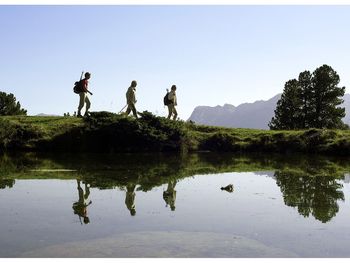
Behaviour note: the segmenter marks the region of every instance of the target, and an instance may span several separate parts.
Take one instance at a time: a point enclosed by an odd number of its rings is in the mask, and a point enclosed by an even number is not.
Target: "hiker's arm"
[[[91,95],[93,95],[92,92],[89,91],[87,87],[88,85],[86,80],[84,80],[83,85],[83,91],[86,92],[87,92]]]

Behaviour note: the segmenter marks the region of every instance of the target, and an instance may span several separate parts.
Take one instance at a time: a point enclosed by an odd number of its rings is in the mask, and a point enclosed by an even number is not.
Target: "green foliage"
[[[16,102],[16,98],[15,97],[12,93],[8,94],[4,92],[0,92],[0,114],[1,116],[16,115],[26,115],[27,113],[27,111],[26,110],[21,108],[21,106],[19,102]]]
[[[274,116],[268,126],[272,129],[295,129],[300,128],[301,117],[300,116],[302,112],[300,110],[302,106],[302,102],[299,97],[300,88],[297,80],[293,79],[286,82],[283,93],[280,100],[277,102],[277,106],[275,112],[275,118]]]
[[[340,108],[336,106],[340,105],[344,101],[340,98],[344,96],[345,91],[345,87],[338,87],[340,79],[338,74],[329,66],[323,65],[322,67],[318,68],[314,71],[312,80],[313,84],[314,97],[313,106],[313,123],[311,123],[312,127],[321,128],[341,128],[343,124],[341,118],[345,117],[345,108]]]
[[[190,141],[190,135],[186,130],[186,126],[184,122],[178,121],[172,121],[165,118],[157,117],[148,112],[138,113],[142,116],[138,119],[108,112],[92,112],[88,118],[84,119],[85,124],[84,127],[79,127],[72,129],[65,133],[55,137],[45,143],[41,144],[41,147],[48,150],[70,151],[105,152],[142,152],[149,151],[153,152],[166,151],[186,151]]]
[[[176,152],[199,151],[230,152],[276,152],[280,153],[293,152],[315,153],[345,155],[350,155],[350,130],[309,129],[305,130],[283,131],[227,128],[197,125],[180,121],[175,121],[155,116],[148,112],[140,113],[141,117],[137,119],[108,112],[92,112],[90,118],[60,117],[41,117],[19,116],[0,117],[0,151],[16,150],[56,152],[102,152],[106,153],[121,152]]]
[[[210,136],[203,143],[202,148],[205,149],[212,151],[219,151],[230,152],[239,150],[240,148],[237,142],[239,139],[231,134],[222,132],[217,132]]]
[[[0,119],[0,149],[23,148],[24,148],[26,143],[30,140],[40,138],[42,135],[40,131],[33,126],[29,124],[24,124],[12,123],[5,119]]]
[[[345,108],[337,107],[344,101],[340,98],[343,97],[345,92],[345,87],[338,87],[340,79],[338,74],[329,65],[323,65],[315,70],[312,75],[307,71],[300,73],[298,80],[294,79],[286,82],[283,93],[276,106],[275,115],[272,119],[269,124],[270,129],[279,130],[286,130],[312,128],[344,129],[348,127],[341,120],[345,115]]]

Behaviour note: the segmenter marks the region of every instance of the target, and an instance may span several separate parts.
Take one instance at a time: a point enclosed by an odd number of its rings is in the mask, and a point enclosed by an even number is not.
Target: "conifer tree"
[[[283,93],[280,100],[278,101],[277,106],[275,112],[275,118],[274,116],[269,124],[268,124],[271,129],[296,129],[300,124],[300,119],[301,111],[300,113],[301,101],[299,97],[300,91],[297,79],[293,79],[286,82]]]
[[[313,97],[312,82],[312,76],[310,72],[311,71],[304,71],[299,74],[298,82],[300,90],[300,92],[299,96],[301,101],[302,107],[302,111],[300,115],[301,121],[300,120],[301,126],[297,127],[299,128],[309,128],[312,119],[313,111],[311,103]]]
[[[26,110],[21,108],[21,106],[19,102],[16,102],[16,99],[14,95],[10,93],[11,94],[8,94],[4,92],[0,92],[0,116],[11,115],[26,115],[27,113],[27,111]]]
[[[342,128],[344,124],[341,119],[345,116],[345,108],[338,107],[343,101],[342,97],[344,96],[345,91],[345,87],[339,87],[338,85],[340,81],[339,75],[331,67],[327,65],[323,65],[315,70],[313,73],[312,79],[314,99],[312,100],[313,114],[311,121],[311,126],[317,128]]]
[[[312,74],[308,71],[300,72],[298,80],[293,79],[287,82],[280,100],[278,101],[274,116],[269,124],[270,129],[294,129],[317,128],[344,128],[347,126],[342,122],[342,118],[345,117],[345,108],[338,106],[343,103],[343,98],[345,91],[345,87],[338,87],[340,79],[338,74],[329,65],[323,65],[315,70]]]

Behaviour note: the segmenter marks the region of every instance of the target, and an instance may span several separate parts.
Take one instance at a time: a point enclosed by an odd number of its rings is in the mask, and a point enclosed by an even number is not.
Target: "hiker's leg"
[[[168,117],[166,118],[170,119],[172,114],[172,105],[168,105],[168,110],[169,114],[168,112]]]
[[[176,109],[174,105],[173,107],[173,114],[174,112],[173,120],[176,120],[178,114]]]
[[[132,104],[132,111],[135,118],[138,118],[136,109],[135,104]]]
[[[91,103],[87,95],[87,93],[85,97],[86,108],[85,115],[89,114],[88,113],[88,111],[91,105]]]
[[[78,116],[81,116],[81,109],[83,108],[85,99],[85,94],[84,92],[80,92],[79,95],[80,100],[79,98],[78,112]]]
[[[129,103],[126,111],[125,114],[125,115],[129,115],[130,111],[131,113],[131,108]]]

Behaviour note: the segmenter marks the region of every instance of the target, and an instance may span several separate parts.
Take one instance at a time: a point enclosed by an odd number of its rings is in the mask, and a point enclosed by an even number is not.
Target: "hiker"
[[[77,179],[79,200],[77,202],[73,203],[73,206],[74,214],[77,214],[82,225],[81,216],[83,219],[84,224],[88,224],[90,221],[88,216],[87,215],[87,207],[92,203],[91,199],[89,203],[87,203],[87,200],[89,196],[90,192],[89,188],[85,182],[85,193],[84,195],[84,190],[82,189],[80,184],[80,180]]]
[[[172,85],[171,90],[168,95],[168,97],[169,103],[167,104],[169,113],[167,118],[170,119],[172,116],[173,114],[173,120],[176,120],[178,113],[177,115],[177,111],[175,107],[176,106],[177,106],[176,89],[176,85]]]
[[[86,107],[84,116],[88,116],[88,111],[91,105],[89,98],[87,93],[91,93],[89,94],[94,95],[89,91],[88,90],[88,80],[90,79],[91,75],[89,72],[86,72],[84,76],[84,79],[80,80],[82,81],[81,89],[82,89],[79,93],[80,100],[79,101],[78,112],[77,117],[82,117],[81,113],[81,109],[85,106],[83,105],[86,104]]]
[[[165,191],[163,191],[163,198],[166,203],[166,207],[169,205],[171,209],[171,211],[175,211],[175,207],[176,193],[175,187],[177,182],[176,180],[170,180],[168,183],[167,190]]]
[[[129,184],[128,184],[126,188],[127,188],[126,196],[125,201],[126,206],[130,212],[131,216],[135,216],[136,212],[135,206],[134,201],[135,203],[135,189],[136,185],[131,183]]]
[[[128,106],[126,111],[125,114],[128,115],[132,111],[135,118],[138,118],[137,113],[137,111],[135,107],[136,101],[137,103],[136,96],[136,89],[137,83],[134,79],[131,83],[131,85],[128,89],[126,93],[127,105]]]

